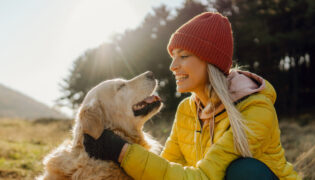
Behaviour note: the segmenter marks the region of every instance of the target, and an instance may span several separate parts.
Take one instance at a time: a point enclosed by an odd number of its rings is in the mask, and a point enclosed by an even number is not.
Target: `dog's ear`
[[[84,107],[81,109],[79,114],[80,122],[82,126],[83,133],[89,134],[91,136],[95,139],[98,139],[104,129],[105,121],[105,112],[103,107],[101,107],[101,104],[97,102],[92,105]]]

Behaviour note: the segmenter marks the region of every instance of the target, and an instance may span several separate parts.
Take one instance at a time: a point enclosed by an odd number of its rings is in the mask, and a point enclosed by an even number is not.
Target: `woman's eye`
[[[189,57],[189,55],[181,55],[180,57],[183,59]]]

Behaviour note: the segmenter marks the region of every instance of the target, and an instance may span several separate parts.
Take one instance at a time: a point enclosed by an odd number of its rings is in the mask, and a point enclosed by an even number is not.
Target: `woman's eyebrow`
[[[175,49],[174,51],[173,49],[173,54],[177,53],[177,54],[183,51],[183,49]]]

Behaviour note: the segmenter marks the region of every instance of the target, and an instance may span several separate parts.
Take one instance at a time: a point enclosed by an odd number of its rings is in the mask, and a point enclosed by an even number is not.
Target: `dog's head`
[[[104,81],[93,88],[89,91],[83,101],[77,117],[76,126],[80,129],[81,133],[85,133],[90,135],[96,139],[100,136],[104,128],[113,129],[121,129],[127,132],[127,133],[133,130],[141,130],[144,123],[161,109],[162,105],[160,98],[152,93],[156,92],[157,82],[152,72],[146,72],[130,80],[116,79]]]

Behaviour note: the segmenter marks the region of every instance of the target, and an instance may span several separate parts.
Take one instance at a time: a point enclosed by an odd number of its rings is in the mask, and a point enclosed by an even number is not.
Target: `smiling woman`
[[[191,96],[181,101],[178,106],[170,135],[167,140],[160,156],[151,153],[137,144],[123,143],[113,132],[109,133],[105,128],[103,135],[96,139],[86,137],[85,149],[91,157],[101,160],[113,160],[124,169],[126,173],[134,179],[166,179],[198,179],[202,180],[211,179],[215,180],[224,179],[273,179],[301,179],[293,169],[292,165],[288,163],[284,155],[284,150],[281,144],[277,115],[274,106],[276,98],[276,93],[270,82],[255,74],[250,72],[231,69],[233,52],[233,32],[228,18],[219,13],[205,12],[196,16],[178,28],[172,35],[168,44],[167,49],[173,60],[170,68],[176,79],[177,92],[192,92]],[[97,142],[107,142],[101,145]],[[98,153],[92,150],[99,149]],[[111,151],[113,148],[116,152]]]

